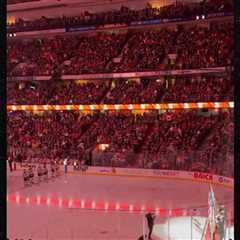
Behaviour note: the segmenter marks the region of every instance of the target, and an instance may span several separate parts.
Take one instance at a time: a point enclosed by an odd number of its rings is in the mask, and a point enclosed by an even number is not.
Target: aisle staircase
[[[204,133],[202,133],[201,137],[201,141],[198,142],[198,145],[196,149],[198,150],[202,148],[204,148],[204,146],[208,144],[208,140],[212,137],[217,130],[219,126],[220,127],[223,123],[223,121],[218,121],[218,119],[215,123],[215,124],[212,125],[211,129],[206,129]]]
[[[140,154],[138,153],[142,153],[143,147],[144,147],[146,142],[147,142],[148,138],[151,134],[154,128],[154,124],[152,123],[147,123],[147,128],[144,136],[142,140],[138,145],[135,150],[135,153]]]
[[[124,41],[121,47],[120,48],[118,53],[117,56],[115,56],[109,60],[105,67],[105,70],[108,70],[106,71],[110,70],[115,69],[115,64],[117,65],[118,63],[114,63],[113,60],[117,58],[118,58],[122,60],[124,49],[125,51],[126,47],[128,47],[129,40],[131,39],[130,35],[131,34],[127,33]]]

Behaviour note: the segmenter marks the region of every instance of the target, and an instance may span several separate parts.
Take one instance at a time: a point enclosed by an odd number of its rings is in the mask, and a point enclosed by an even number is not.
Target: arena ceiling
[[[140,9],[145,8],[148,2],[155,7],[159,7],[177,1],[175,0],[36,0],[29,2],[25,2],[14,4],[9,4],[7,7],[8,15],[18,18],[32,19],[37,18],[44,16],[55,17],[64,15],[67,16],[75,16],[84,11],[95,12],[106,11],[110,10],[119,9],[123,5],[133,9]],[[184,2],[195,1],[197,0],[184,0]]]

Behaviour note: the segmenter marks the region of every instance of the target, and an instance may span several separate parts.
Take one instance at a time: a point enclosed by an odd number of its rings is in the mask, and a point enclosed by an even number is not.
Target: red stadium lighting
[[[184,209],[182,212],[183,217],[184,216],[187,216],[187,210]]]
[[[185,109],[189,109],[189,104],[188,103],[184,103],[183,109],[184,108]]]
[[[108,210],[109,206],[109,203],[107,201],[104,206],[104,209],[107,210]]]
[[[47,206],[50,206],[51,204],[51,199],[49,198],[48,197],[46,202]]]
[[[81,208],[83,208],[84,210],[85,206],[85,201],[83,200],[81,200]]]
[[[41,201],[41,197],[39,195],[37,198],[37,205],[40,205]]]
[[[44,104],[43,109],[47,111],[48,109],[48,105],[45,105]]]
[[[18,194],[16,197],[16,203],[19,204],[20,204],[20,196]]]
[[[159,208],[156,208],[155,210],[155,214],[158,215],[159,215]]]
[[[71,208],[72,208],[73,204],[73,200],[71,198],[68,203],[68,207]]]
[[[72,108],[72,106],[71,105],[67,105],[66,108],[67,110],[71,110]]]
[[[115,209],[117,212],[120,208],[120,207],[119,203],[116,203],[116,207]]]
[[[129,205],[129,212],[132,213],[134,208],[133,209],[133,205]]]
[[[133,109],[133,105],[131,104],[129,104],[128,107],[129,110],[132,110]]]
[[[92,201],[91,208],[94,209],[96,208],[96,204],[95,201]]]
[[[62,202],[64,201],[60,198],[58,201],[58,206],[61,207],[62,207]]]
[[[142,205],[141,208],[141,212],[144,212],[146,209],[145,205]]]

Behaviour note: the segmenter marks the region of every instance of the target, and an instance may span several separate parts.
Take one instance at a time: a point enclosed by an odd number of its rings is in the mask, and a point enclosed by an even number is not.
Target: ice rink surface
[[[79,173],[75,174],[61,175],[60,177],[28,187],[23,187],[22,174],[20,170],[12,174],[8,174],[8,194],[22,196],[30,198],[40,196],[57,199],[77,199],[87,202],[122,204],[128,206],[150,206],[154,208],[169,209],[195,208],[206,206],[207,210],[209,185],[204,183],[179,180],[153,179],[110,176],[101,176],[83,175]],[[94,239],[99,240],[109,239],[116,240],[136,240],[143,232],[145,227],[143,214],[126,211],[110,211],[63,207],[48,205],[25,204],[13,202],[8,202],[7,213],[8,235],[10,239],[20,238],[27,239],[32,239],[71,240],[73,239],[86,240]],[[233,189],[218,186],[214,186],[215,196],[218,202],[233,202]],[[167,220],[165,216],[157,216],[156,223],[153,233],[153,239],[167,240],[164,234],[166,230],[164,225]],[[181,222],[183,230],[186,224],[190,224],[188,218],[184,217],[172,218],[172,221]],[[191,230],[187,229],[177,237],[172,236],[169,240],[187,240],[190,238],[183,235]],[[202,221],[200,212],[198,222]],[[173,228],[175,228],[177,223],[174,223]],[[196,240],[199,240],[196,234]]]

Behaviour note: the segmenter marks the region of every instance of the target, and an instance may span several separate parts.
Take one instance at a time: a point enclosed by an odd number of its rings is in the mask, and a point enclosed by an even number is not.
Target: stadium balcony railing
[[[55,19],[44,17],[40,19],[33,21],[26,21],[22,20],[17,22],[14,24],[9,24],[7,27],[9,33],[22,32],[26,31],[47,30],[52,29],[63,28],[69,31],[93,30],[99,28],[116,28],[126,26],[138,26],[152,24],[175,22],[198,20],[203,20],[211,18],[229,16],[233,16],[233,8],[230,3],[230,5],[222,8],[222,9],[215,7],[215,9],[206,8],[204,11],[200,5],[201,4],[196,4],[194,8],[190,8],[186,3],[188,9],[188,13],[184,15],[174,14],[169,14],[170,11],[168,11],[164,14],[161,13],[161,9],[158,10],[156,9],[147,8],[144,10],[152,12],[157,11],[157,13],[149,13],[150,16],[142,14],[141,10],[137,12],[129,10],[126,18],[126,12],[120,10],[116,17],[113,13],[109,12],[93,15],[95,14],[88,14],[81,17],[66,17]],[[123,16],[119,18],[119,14],[123,14]],[[171,5],[173,9],[175,5]],[[185,9],[181,9],[182,11]]]

